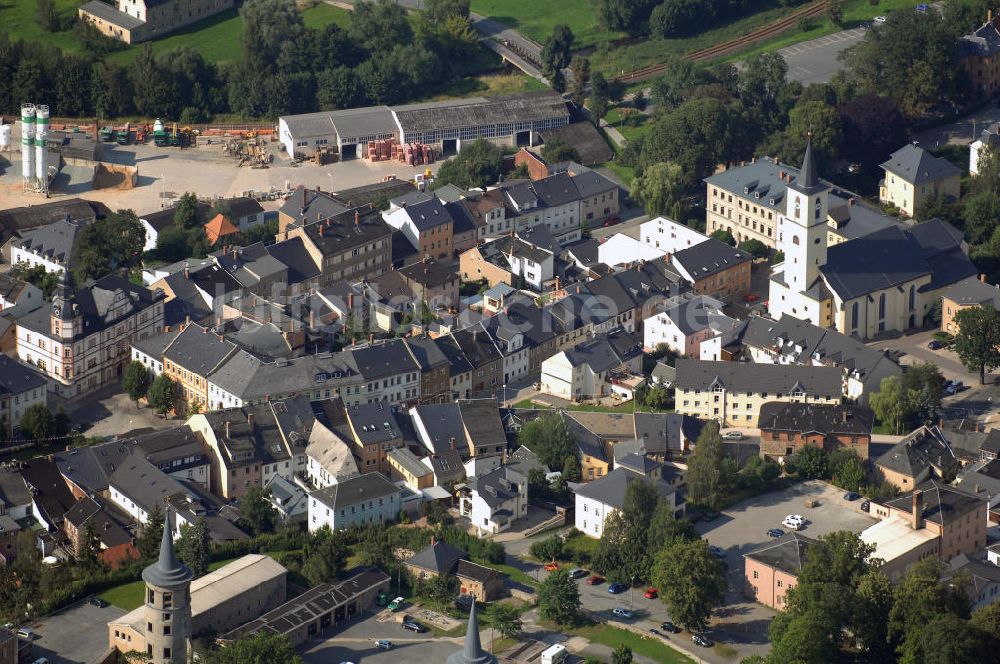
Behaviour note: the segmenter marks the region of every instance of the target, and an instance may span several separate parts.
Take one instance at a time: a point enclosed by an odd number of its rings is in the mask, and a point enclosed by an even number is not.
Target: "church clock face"
[[[794,213],[796,218],[800,218],[800,206],[801,202],[800,199],[796,198],[794,206]]]

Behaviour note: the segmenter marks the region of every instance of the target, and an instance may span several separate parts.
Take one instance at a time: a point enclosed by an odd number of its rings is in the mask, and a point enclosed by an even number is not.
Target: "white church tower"
[[[787,185],[786,212],[778,217],[778,235],[776,248],[784,253],[784,261],[772,275],[769,296],[769,313],[776,319],[786,313],[822,326],[828,325],[829,312],[821,312],[820,267],[827,262],[827,220],[829,187],[818,179],[810,141],[807,143],[799,177]]]

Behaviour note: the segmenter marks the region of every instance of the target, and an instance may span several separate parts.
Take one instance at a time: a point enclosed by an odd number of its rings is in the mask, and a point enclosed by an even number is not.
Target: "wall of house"
[[[640,241],[653,247],[665,251],[668,255],[695,245],[707,240],[707,236],[687,226],[663,217],[657,217],[640,225]]]
[[[829,452],[846,448],[854,450],[862,459],[867,460],[869,452],[870,436],[866,435],[826,434],[815,432],[805,434],[801,432],[781,431],[769,429],[760,429],[761,456],[775,458],[791,456],[801,450],[806,444],[822,448]]]
[[[835,404],[840,403],[840,396],[830,397],[811,395],[804,395],[797,397],[777,393],[745,392],[734,392],[730,391],[716,392],[683,388],[678,386],[675,391],[676,413],[690,415],[703,419],[720,420],[723,426],[757,427],[760,407],[767,402]]]
[[[775,229],[779,213],[773,209],[761,204],[759,199],[731,193],[713,185],[707,185],[706,222],[706,231],[709,235],[717,230],[727,230],[740,242],[751,239],[759,240],[769,247],[776,247]]]
[[[310,532],[314,532],[326,526],[333,530],[345,528],[353,524],[389,523],[394,521],[398,518],[400,510],[400,493],[394,493],[380,498],[375,498],[352,505],[333,509],[314,496],[310,496],[308,510],[308,527]]]
[[[902,177],[886,170],[884,179],[880,183],[880,202],[892,204],[911,217],[921,207],[928,197],[940,195],[957,199],[960,194],[960,174],[958,174],[920,185],[912,185]]]
[[[511,285],[511,275],[509,271],[484,260],[478,248],[473,248],[461,254],[459,258],[459,271],[463,281],[475,281],[485,278],[490,288],[500,283]]]
[[[602,225],[605,221],[618,217],[620,210],[618,194],[618,189],[616,188],[594,196],[582,198],[579,203],[581,223],[585,223],[592,229]]]
[[[745,557],[745,578],[749,591],[758,602],[773,609],[780,610],[784,609],[787,591],[797,585],[797,577],[782,570],[777,569],[750,557]]]
[[[577,494],[575,498],[575,526],[577,530],[594,539],[599,539],[603,534],[604,521],[613,509],[599,501]]]

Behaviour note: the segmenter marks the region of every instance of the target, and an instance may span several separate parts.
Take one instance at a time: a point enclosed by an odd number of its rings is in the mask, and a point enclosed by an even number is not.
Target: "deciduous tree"
[[[239,524],[253,534],[260,534],[273,532],[279,516],[269,501],[270,494],[269,490],[258,486],[250,488],[241,498],[239,508],[240,515]]]
[[[148,399],[149,403],[160,415],[164,415],[175,407],[177,399],[177,385],[167,374],[161,374],[153,380],[148,392]]]
[[[954,317],[960,329],[954,340],[954,350],[968,370],[978,372],[981,385],[985,383],[985,373],[1000,366],[1000,311],[990,306],[962,308]]]
[[[124,391],[128,394],[130,399],[136,402],[137,407],[140,399],[147,395],[152,379],[152,375],[148,368],[140,361],[132,361],[126,367],[123,373],[122,386]]]
[[[537,593],[540,616],[546,620],[550,620],[561,626],[574,626],[579,621],[580,601],[579,590],[575,581],[570,578],[567,571],[561,569],[549,574],[537,588]]]
[[[649,216],[667,215],[674,219],[683,221],[684,211],[682,201],[685,190],[685,178],[681,167],[674,163],[658,163],[649,166],[643,171],[642,175],[635,178],[631,191],[632,198],[641,203]]]
[[[688,499],[693,503],[716,509],[720,506],[732,484],[733,478],[728,477],[723,466],[724,455],[722,441],[717,423],[708,422],[698,437],[695,444],[695,450],[690,459],[687,476],[688,490]]]
[[[523,426],[518,435],[518,442],[529,449],[550,469],[562,469],[568,456],[577,456],[576,443],[565,422],[558,413],[547,413]]]
[[[670,616],[677,622],[693,632],[706,629],[712,610],[724,600],[726,586],[721,563],[709,552],[706,540],[699,539],[691,541],[679,541],[668,546],[657,554],[653,564],[652,581],[660,590],[660,597],[666,605]]]

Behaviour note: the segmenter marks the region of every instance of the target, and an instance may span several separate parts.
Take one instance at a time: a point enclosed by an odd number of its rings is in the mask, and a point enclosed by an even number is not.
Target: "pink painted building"
[[[816,542],[793,531],[744,555],[745,567],[746,592],[760,603],[777,610],[784,610],[786,591],[796,585],[798,576],[805,561],[808,549]]]

